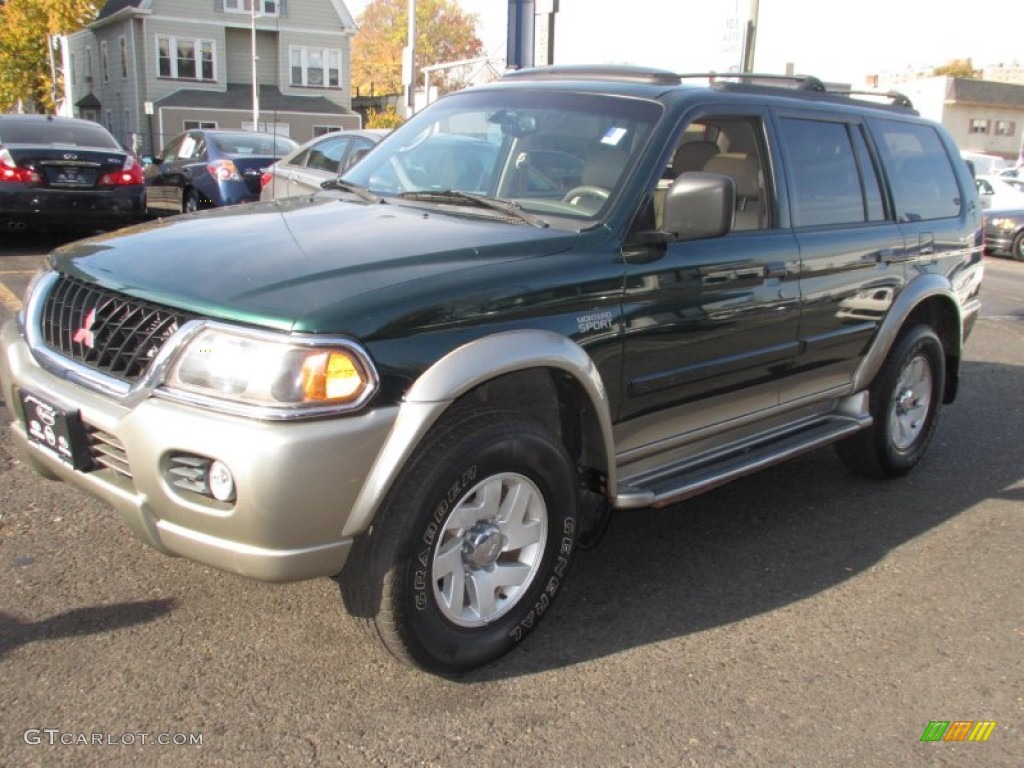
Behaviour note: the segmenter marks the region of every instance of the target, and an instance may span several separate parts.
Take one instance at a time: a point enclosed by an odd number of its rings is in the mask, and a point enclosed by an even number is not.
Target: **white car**
[[[983,209],[1024,208],[1024,191],[1010,180],[997,175],[978,175],[975,181],[981,200]]]
[[[322,182],[337,178],[369,151],[389,131],[381,129],[367,129],[363,130],[337,131],[319,136],[301,145],[266,169],[261,178],[261,201],[312,194],[320,190]]]

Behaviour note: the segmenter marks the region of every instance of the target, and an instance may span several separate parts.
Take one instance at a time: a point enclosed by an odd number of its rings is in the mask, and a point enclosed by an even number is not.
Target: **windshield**
[[[345,181],[364,187],[374,194],[438,203],[446,201],[438,192],[453,192],[497,198],[513,203],[522,210],[545,216],[564,216],[580,219],[597,219],[611,202],[662,110],[656,103],[609,96],[562,92],[494,90],[464,91],[442,99],[414,117],[388,137],[343,177]],[[449,202],[459,204],[459,197],[452,195]]]

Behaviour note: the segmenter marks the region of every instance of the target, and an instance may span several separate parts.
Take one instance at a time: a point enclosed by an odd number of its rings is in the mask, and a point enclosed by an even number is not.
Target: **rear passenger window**
[[[936,131],[931,126],[899,122],[894,120],[872,120],[872,130],[877,131],[881,153],[890,177],[898,219],[902,222],[920,221],[954,217],[960,215],[961,195],[949,157]]]
[[[782,137],[789,163],[793,224],[797,227],[853,224],[884,219],[884,212],[878,179],[858,126],[844,123],[792,118],[782,118]]]

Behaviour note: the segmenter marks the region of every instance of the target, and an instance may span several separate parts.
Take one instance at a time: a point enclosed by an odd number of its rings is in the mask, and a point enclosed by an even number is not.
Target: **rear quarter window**
[[[962,196],[950,158],[936,129],[931,126],[876,118],[871,126],[889,176],[898,220],[902,222],[922,221],[956,217],[961,213]]]
[[[46,121],[34,120],[21,122],[17,121],[4,121],[2,128],[2,141],[8,144],[22,144],[91,147],[107,149],[120,149],[118,142],[101,125],[66,122],[61,120]]]

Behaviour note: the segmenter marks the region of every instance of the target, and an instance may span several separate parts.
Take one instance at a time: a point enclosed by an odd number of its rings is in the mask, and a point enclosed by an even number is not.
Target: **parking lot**
[[[828,448],[673,508],[617,513],[602,546],[579,555],[564,593],[543,626],[520,649],[478,673],[450,681],[398,666],[363,644],[328,579],[282,586],[251,582],[183,560],[168,559],[136,541],[105,507],[62,485],[42,481],[19,462],[5,428],[0,438],[0,584],[1,766],[87,765],[764,766],[1019,765],[1024,746],[1024,592],[1024,395],[1024,263],[988,259],[984,313],[970,339],[959,401],[945,409],[929,456],[911,476],[883,484],[848,475]],[[0,318],[10,317],[43,253],[60,241],[26,236],[0,244]],[[922,742],[930,722],[995,721],[987,742]]]

